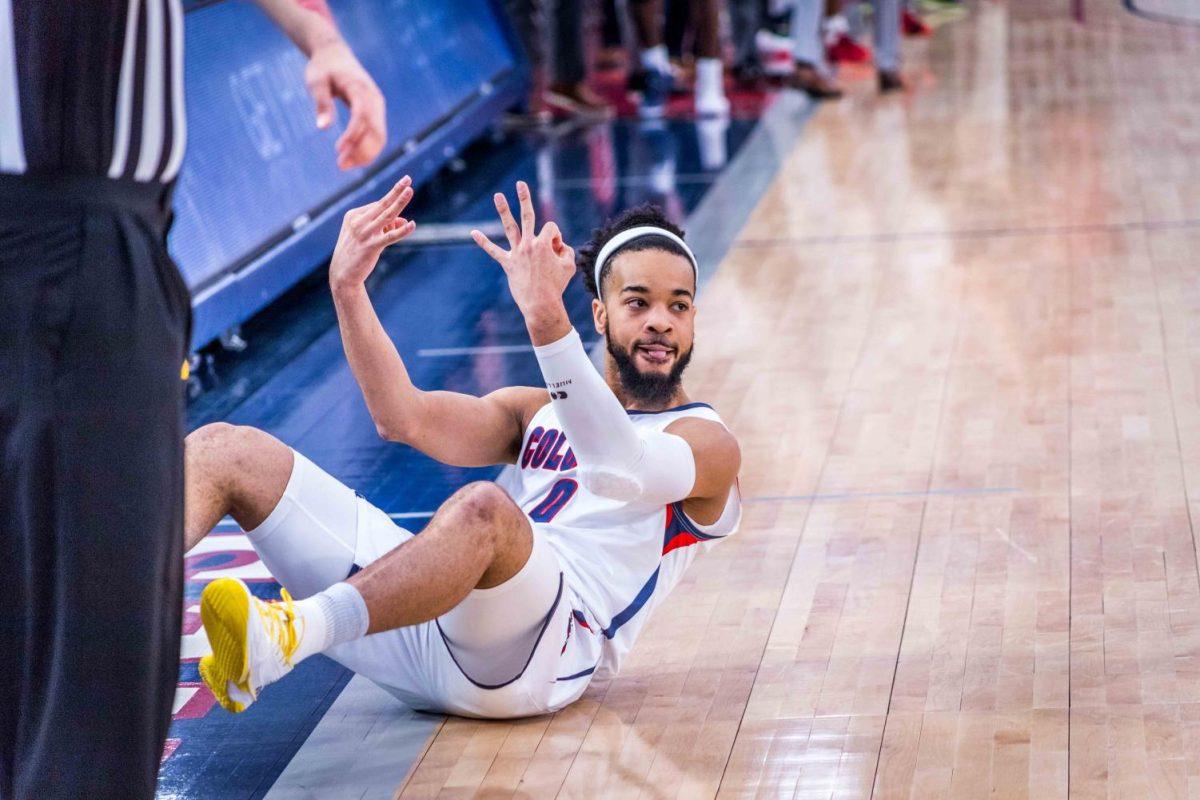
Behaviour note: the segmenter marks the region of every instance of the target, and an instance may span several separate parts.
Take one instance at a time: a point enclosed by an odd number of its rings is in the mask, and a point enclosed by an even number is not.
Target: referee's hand
[[[373,80],[344,41],[339,39],[319,46],[313,50],[305,75],[306,83],[316,103],[318,128],[327,129],[336,119],[335,97],[344,101],[350,110],[349,124],[336,143],[337,163],[340,169],[346,170],[367,165],[380,154],[386,141],[386,118],[384,97]]]

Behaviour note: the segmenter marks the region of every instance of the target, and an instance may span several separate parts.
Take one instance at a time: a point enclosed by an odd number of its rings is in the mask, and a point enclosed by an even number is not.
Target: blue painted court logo
[[[287,681],[272,687],[248,711],[234,715],[222,709],[199,677],[198,662],[210,649],[199,615],[199,599],[205,585],[220,577],[234,577],[245,581],[258,598],[278,599],[280,590],[242,531],[212,532],[186,556],[180,672],[173,707],[173,722],[164,750],[158,792],[160,798],[205,798],[258,797],[266,792],[348,681],[350,672],[320,655],[301,663]]]

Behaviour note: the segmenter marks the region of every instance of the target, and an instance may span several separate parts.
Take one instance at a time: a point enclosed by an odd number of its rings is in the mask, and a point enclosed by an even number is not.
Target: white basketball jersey
[[[741,515],[740,498],[736,485],[731,491],[722,517],[712,526],[699,526],[684,515],[681,502],[669,506],[615,501],[589,492],[578,480],[576,459],[551,402],[536,413],[526,430],[519,462],[504,472],[498,481],[555,549],[563,566],[568,590],[564,600],[573,603],[573,622],[563,648],[563,674],[558,678],[564,698],[579,696],[592,674],[603,677],[615,673],[654,607],[666,597],[696,555],[737,530]],[[699,417],[723,424],[715,411],[707,404],[693,403],[659,413],[629,412],[635,428],[660,431],[682,417]]]

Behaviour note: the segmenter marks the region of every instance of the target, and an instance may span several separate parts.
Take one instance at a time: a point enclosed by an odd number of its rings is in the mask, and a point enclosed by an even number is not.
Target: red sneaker
[[[902,29],[904,34],[908,36],[929,36],[932,32],[932,28],[921,18],[907,9],[902,10]]]
[[[827,46],[827,55],[830,61],[840,63],[869,63],[872,56],[869,48],[861,44],[848,35],[841,33],[831,46]]]

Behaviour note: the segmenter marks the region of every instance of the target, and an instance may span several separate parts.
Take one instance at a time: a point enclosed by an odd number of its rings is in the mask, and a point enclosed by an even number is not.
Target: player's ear
[[[606,328],[606,310],[602,302],[597,299],[593,299],[592,307],[595,329],[597,333],[603,336]]]

